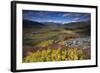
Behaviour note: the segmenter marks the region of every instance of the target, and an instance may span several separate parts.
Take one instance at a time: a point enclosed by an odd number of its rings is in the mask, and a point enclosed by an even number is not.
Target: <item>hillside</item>
[[[86,21],[82,22],[74,22],[66,24],[64,24],[67,30],[68,29],[82,29],[83,28],[90,27],[91,21]]]
[[[33,27],[40,28],[46,25],[43,24],[35,21],[25,20],[23,20],[23,27],[26,28],[32,28]]]

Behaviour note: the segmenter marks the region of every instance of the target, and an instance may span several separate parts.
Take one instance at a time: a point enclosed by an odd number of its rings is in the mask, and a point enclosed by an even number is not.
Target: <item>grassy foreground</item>
[[[23,61],[24,63],[37,62],[41,62],[54,61],[62,61],[75,60],[84,60],[86,57],[85,53],[81,50],[79,50],[76,48],[67,48],[62,50],[60,49],[51,49],[47,48],[49,49],[35,52],[28,53],[30,54],[24,58]]]

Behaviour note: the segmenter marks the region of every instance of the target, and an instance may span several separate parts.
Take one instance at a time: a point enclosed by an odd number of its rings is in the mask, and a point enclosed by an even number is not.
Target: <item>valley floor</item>
[[[78,30],[75,31],[74,29],[74,31],[70,30],[63,30],[59,31],[52,31],[38,32],[34,32],[33,34],[33,32],[29,35],[26,37],[24,37],[23,53],[23,63],[37,62],[41,62],[56,61],[63,61],[78,60],[86,60],[91,58],[91,44],[90,46],[91,41],[90,38],[91,40],[90,36],[87,36],[80,34],[77,32]]]

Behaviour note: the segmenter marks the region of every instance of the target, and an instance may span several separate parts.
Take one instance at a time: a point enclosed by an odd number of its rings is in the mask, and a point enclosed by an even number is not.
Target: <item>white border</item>
[[[96,38],[95,33],[96,32],[95,29],[96,26],[95,21],[96,23],[95,18],[96,20],[95,16],[96,10],[93,8],[86,8],[74,7],[60,6],[62,7],[58,6],[51,6],[47,5],[49,6],[41,5],[36,5],[32,4],[34,5],[22,4],[17,4],[16,8],[17,6],[16,14],[17,12],[16,18],[17,16],[17,22],[16,26],[17,24],[17,30],[16,28],[17,33],[16,34],[17,36],[16,47],[17,45],[16,50],[16,55],[17,61],[16,59],[17,64],[16,62],[17,66],[17,70],[28,69],[34,69],[45,68],[60,67],[65,67],[80,66],[91,65],[95,65],[96,63],[95,64],[96,58],[96,47],[95,49],[96,43],[95,45],[96,41],[95,43]],[[25,10],[36,10],[51,11],[55,11],[70,12],[78,12],[91,13],[91,39],[92,37],[91,42],[91,60],[87,60],[75,61],[68,61],[64,62],[66,61],[58,62],[46,62],[30,63],[22,63],[22,12],[23,8]]]

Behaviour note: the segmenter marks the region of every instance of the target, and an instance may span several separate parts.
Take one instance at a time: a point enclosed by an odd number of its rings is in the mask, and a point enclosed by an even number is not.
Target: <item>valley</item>
[[[90,46],[91,42],[91,36],[90,32],[91,30],[90,21],[80,22],[74,22],[65,24],[61,24],[50,22],[41,23],[32,21],[24,20],[23,21],[23,63],[37,62],[41,62],[56,61],[61,61],[78,60],[84,60],[91,59],[91,44]]]

